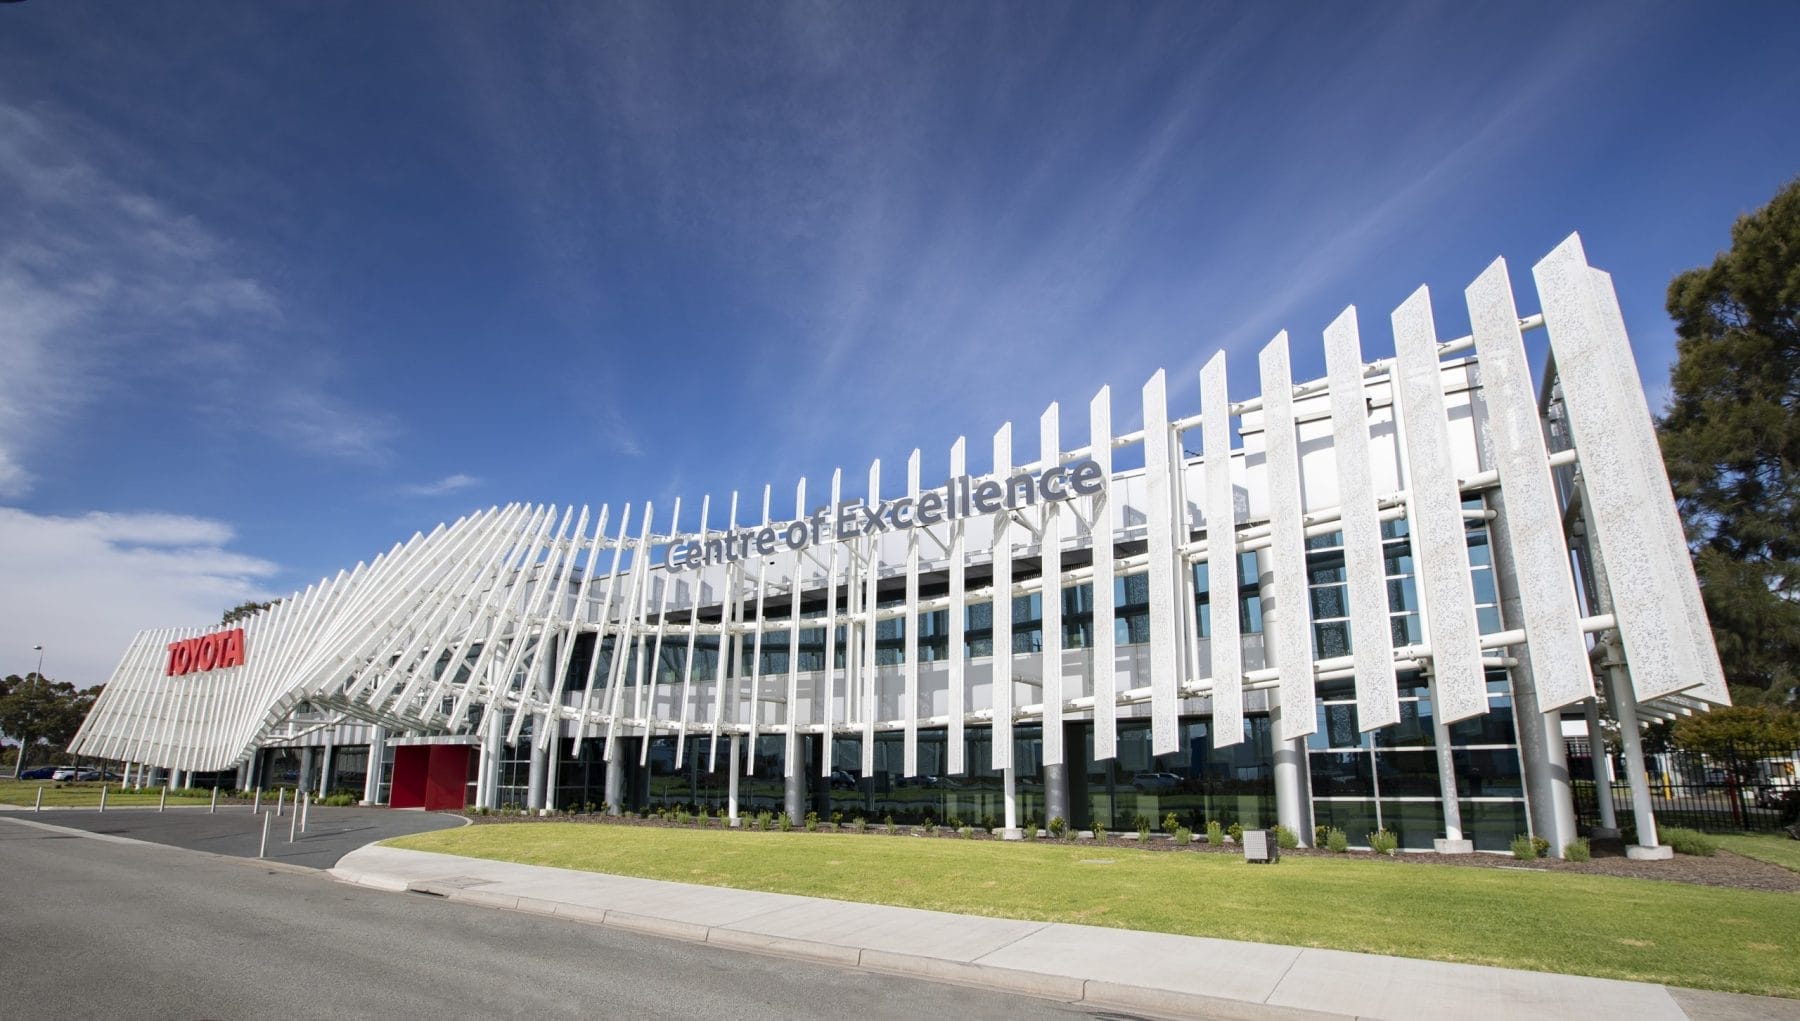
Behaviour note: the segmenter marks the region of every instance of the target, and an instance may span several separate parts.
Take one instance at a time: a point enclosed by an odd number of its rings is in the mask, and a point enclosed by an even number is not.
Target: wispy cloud
[[[124,152],[140,171],[155,163],[89,123],[41,105],[29,110],[0,101],[0,192],[10,197],[0,210],[0,422],[0,496],[16,497],[30,490],[32,454],[112,391],[161,385],[183,387],[184,407],[219,418],[226,428],[257,432],[319,456],[360,461],[383,460],[396,430],[390,418],[359,409],[332,394],[329,355],[298,342],[279,296],[265,281],[240,267],[244,261],[229,240],[192,212],[173,209],[136,183],[145,175],[112,170]],[[204,388],[184,386],[196,376],[209,382]]]
[[[96,513],[70,517],[42,515],[0,506],[0,561],[6,564],[6,584],[0,586],[0,628],[11,663],[0,662],[0,672],[23,671],[25,651],[38,643],[46,647],[45,669],[48,676],[85,686],[106,681],[132,635],[144,627],[197,625],[217,620],[223,610],[246,600],[269,598],[268,581],[279,569],[273,562],[230,551],[235,531],[222,521],[181,515]]]
[[[473,488],[481,484],[482,480],[474,476],[462,473],[455,473],[443,477],[434,482],[402,486],[400,490],[403,495],[415,497],[432,497],[450,494]]]

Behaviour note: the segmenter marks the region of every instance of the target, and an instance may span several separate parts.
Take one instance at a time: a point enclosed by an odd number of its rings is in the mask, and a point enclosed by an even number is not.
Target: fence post
[[[258,859],[266,858],[266,852],[271,820],[271,816],[263,813],[262,820],[263,821]]]
[[[158,812],[165,811],[168,788],[165,786],[160,789]]]

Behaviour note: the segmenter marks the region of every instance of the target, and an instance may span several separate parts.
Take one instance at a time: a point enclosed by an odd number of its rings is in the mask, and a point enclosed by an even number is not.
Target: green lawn
[[[59,785],[52,781],[17,781],[6,779],[0,781],[0,804],[33,806],[38,788],[43,788],[42,804],[46,807],[99,807],[101,785],[97,783]],[[153,788],[140,791],[120,791],[115,781],[107,792],[107,807],[132,807],[153,806],[159,804],[159,791]],[[171,794],[167,802],[172,805],[208,804],[209,797],[187,797]]]
[[[1789,838],[1783,834],[1746,834],[1726,835],[1708,834],[1721,848],[1740,855],[1780,865],[1794,871],[1800,871],[1800,842]]]
[[[1291,857],[1276,866],[1249,866],[1231,855],[1143,852],[1132,847],[935,839],[871,835],[741,832],[562,823],[471,826],[391,840],[393,846],[666,880],[1024,919],[1070,922],[1617,978],[1800,998],[1800,896],[1640,880],[1352,858]]]

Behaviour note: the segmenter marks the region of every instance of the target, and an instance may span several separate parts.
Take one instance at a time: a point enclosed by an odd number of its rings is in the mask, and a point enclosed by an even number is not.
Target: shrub
[[[1209,846],[1215,848],[1222,846],[1224,837],[1224,830],[1221,824],[1215,820],[1207,820],[1206,825],[1206,838]]]
[[[1342,854],[1348,851],[1347,835],[1340,829],[1333,827],[1327,829],[1325,845],[1330,852]]]
[[[840,811],[835,811],[831,813],[830,820],[834,827],[841,827],[843,820],[843,813]]]
[[[999,823],[996,817],[991,813],[984,814],[980,822],[981,827],[989,831],[990,833],[999,828]]]
[[[955,815],[951,815],[948,820],[948,826],[953,830],[960,830],[964,828],[964,824],[962,819]]]
[[[1578,862],[1587,862],[1591,860],[1591,852],[1589,840],[1585,838],[1580,838],[1564,846],[1564,857],[1568,860]]]
[[[1371,850],[1380,855],[1393,855],[1397,848],[1397,836],[1383,828],[1368,834],[1368,840]]]
[[[1152,828],[1152,820],[1144,814],[1139,813],[1135,815],[1133,822],[1133,827],[1141,832]]]
[[[884,817],[884,826],[887,833],[892,836],[896,831],[896,826],[893,815],[889,814]]]
[[[922,828],[925,834],[930,835],[936,834],[937,824],[931,816],[927,815],[923,821]]]
[[[1162,823],[1162,831],[1167,834],[1173,834],[1176,829],[1181,825],[1177,815],[1174,811],[1170,811],[1164,817]]]
[[[1550,843],[1548,839],[1540,836],[1532,836],[1532,842],[1535,852],[1535,856],[1541,858],[1547,856],[1550,847]]]
[[[1321,824],[1315,826],[1314,843],[1313,847],[1320,848],[1325,847],[1328,841],[1329,827]]]
[[[781,832],[790,832],[794,826],[791,816],[785,811],[778,814],[779,824],[779,828]]]
[[[1277,825],[1274,829],[1278,845],[1281,849],[1288,850],[1298,849],[1299,845],[1298,835],[1295,831],[1285,826]]]
[[[817,832],[819,825],[819,819],[816,811],[811,811],[806,814],[804,823],[806,831],[811,832]]]
[[[1140,843],[1146,843],[1150,840],[1151,832],[1148,822],[1149,821],[1140,815],[1137,831]]]
[[[957,829],[958,835],[963,838],[967,838],[972,837],[973,827],[963,826]]]
[[[1677,853],[1694,856],[1713,856],[1720,846],[1709,837],[1695,830],[1668,826],[1660,831],[1660,838]]]
[[[1538,856],[1534,841],[1529,835],[1521,834],[1515,836],[1510,843],[1511,852],[1517,860],[1533,860]]]
[[[1105,842],[1109,835],[1108,831],[1103,824],[1096,823],[1092,830],[1093,838],[1098,842]]]
[[[1234,822],[1227,828],[1227,832],[1233,843],[1241,845],[1242,841],[1243,825],[1238,822]]]
[[[1066,827],[1065,820],[1060,816],[1056,816],[1051,819],[1047,827],[1049,834],[1052,838],[1060,839],[1064,834]]]
[[[1178,826],[1174,832],[1173,837],[1177,846],[1186,846],[1192,842],[1193,832],[1185,827]]]
[[[865,818],[861,816],[856,816],[853,822],[853,828],[855,832],[861,834],[867,832],[868,824]]]

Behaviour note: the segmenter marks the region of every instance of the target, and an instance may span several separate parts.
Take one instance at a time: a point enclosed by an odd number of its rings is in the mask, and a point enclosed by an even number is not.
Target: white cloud
[[[231,526],[217,520],[157,513],[91,513],[77,517],[42,516],[16,508],[0,507],[0,562],[7,566],[0,578],[0,673],[24,672],[35,667],[34,644],[45,646],[45,674],[83,687],[106,681],[133,636],[142,629],[167,626],[199,626],[216,622],[224,610],[246,600],[270,598],[265,582],[278,571],[276,563],[227,550],[235,535]]]
[[[362,410],[334,395],[330,353],[295,340],[278,295],[246,268],[254,261],[199,218],[151,197],[136,180],[155,175],[154,154],[134,154],[92,125],[41,106],[30,111],[0,101],[0,192],[10,199],[0,205],[0,452],[0,497],[17,497],[31,490],[31,458],[114,389],[143,389],[203,371],[216,382],[194,412],[223,419],[226,429],[252,430],[317,456],[363,462],[384,460],[395,429],[390,417]],[[131,164],[131,172],[108,170],[108,163]]]
[[[483,480],[464,473],[454,473],[431,483],[415,484],[401,487],[401,491],[404,495],[418,497],[428,497],[444,495],[457,492],[480,485]]]

